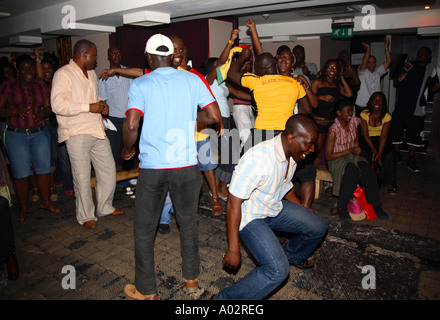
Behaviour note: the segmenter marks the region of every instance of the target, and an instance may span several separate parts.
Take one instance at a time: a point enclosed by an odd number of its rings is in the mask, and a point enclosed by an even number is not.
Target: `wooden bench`
[[[130,179],[137,178],[139,174],[140,168],[136,168],[128,171],[117,171],[116,174],[116,180],[117,182],[124,181]],[[91,185],[93,198],[96,203],[96,189],[97,185],[96,176],[92,176],[91,179]]]
[[[316,175],[315,184],[315,199],[319,199],[319,196],[322,194],[323,190],[323,182],[325,181],[329,182],[333,182],[330,172],[327,170],[325,166],[321,165],[320,166],[316,166],[316,171],[317,171]]]

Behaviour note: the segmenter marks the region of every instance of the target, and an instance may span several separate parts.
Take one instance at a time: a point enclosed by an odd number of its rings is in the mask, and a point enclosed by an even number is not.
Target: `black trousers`
[[[146,295],[157,293],[154,257],[154,242],[164,203],[167,194],[169,191],[176,215],[176,220],[180,228],[180,235],[182,262],[182,275],[185,279],[194,280],[199,274],[198,229],[198,203],[202,182],[202,178],[198,165],[177,169],[164,169],[160,170],[150,169],[141,169],[139,175],[136,189],[134,231],[135,245],[135,285],[138,291]]]
[[[382,165],[378,171],[380,175],[380,179],[384,186],[390,185],[395,188],[397,187],[395,156],[394,150],[390,139],[388,139],[385,146],[382,157]],[[370,148],[362,137],[362,154],[371,164],[372,154]],[[375,137],[374,135],[371,139],[373,144],[377,150],[379,150],[380,140],[379,136]],[[376,164],[378,167],[379,165],[377,162]]]
[[[364,161],[358,161],[358,167],[352,163],[347,164],[344,171],[344,175],[342,177],[338,203],[338,208],[346,208],[349,202],[352,198],[358,184],[360,184],[364,190],[366,195],[366,199],[373,207],[377,207],[381,205],[380,198],[379,189],[375,173],[368,162]]]

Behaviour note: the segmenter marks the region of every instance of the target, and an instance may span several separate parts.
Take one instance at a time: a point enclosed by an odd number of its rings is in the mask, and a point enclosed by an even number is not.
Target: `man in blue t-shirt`
[[[197,217],[199,194],[202,182],[197,160],[197,152],[195,140],[195,128],[196,122],[208,125],[218,122],[221,117],[217,102],[199,77],[191,73],[175,69],[171,65],[174,49],[173,44],[169,38],[157,33],[147,41],[146,50],[150,67],[153,71],[133,81],[130,91],[123,136],[124,147],[121,153],[123,159],[128,160],[136,153],[132,145],[136,142],[140,119],[143,115],[143,123],[139,145],[140,171],[136,191],[136,213],[134,226],[135,240],[135,285],[128,284],[123,291],[130,299],[157,299],[154,259],[154,240],[166,196],[169,191],[173,203],[180,228],[182,259],[182,270],[187,292],[191,293],[198,290],[199,261],[198,246]]]

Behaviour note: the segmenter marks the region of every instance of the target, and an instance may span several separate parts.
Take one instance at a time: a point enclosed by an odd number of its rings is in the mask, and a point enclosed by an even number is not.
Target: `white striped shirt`
[[[291,157],[288,163],[283,149],[281,139],[281,133],[279,135],[270,140],[265,141],[258,144],[246,152],[239,162],[234,171],[229,188],[229,192],[236,197],[245,200],[241,206],[242,216],[239,230],[241,230],[251,221],[255,219],[260,219],[277,216],[282,209],[282,205],[281,201],[285,195],[293,186],[291,181],[297,164]]]
[[[128,93],[133,79],[127,76],[121,75],[117,76],[115,75],[108,78],[107,80],[101,79],[98,80],[98,84],[99,96],[108,104],[109,108],[109,116],[113,117],[122,118],[126,118],[125,113],[127,108],[128,102]],[[125,66],[121,66],[121,68],[126,68]]]

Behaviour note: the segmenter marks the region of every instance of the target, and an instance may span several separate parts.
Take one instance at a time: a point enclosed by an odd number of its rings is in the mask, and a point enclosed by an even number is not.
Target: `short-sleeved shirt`
[[[255,219],[262,219],[277,216],[283,207],[281,201],[286,194],[293,186],[291,181],[295,171],[297,164],[291,157],[289,162],[285,156],[281,141],[281,133],[278,136],[260,143],[247,151],[241,159],[236,167],[230,182],[229,191],[234,196],[245,200],[241,205],[242,216],[239,230],[241,230],[250,222]]]
[[[284,130],[286,122],[294,113],[294,109],[297,101],[307,95],[302,85],[294,78],[281,75],[270,75],[260,76],[250,73],[244,73],[241,78],[241,85],[250,89],[257,106],[258,114],[255,121],[255,128],[263,130]]]
[[[337,153],[338,152],[342,152],[354,147],[355,147],[355,142],[358,135],[357,127],[360,123],[360,119],[356,117],[352,117],[349,123],[349,130],[347,131],[342,127],[337,117],[335,120],[334,124],[330,127],[329,132],[335,132],[335,141],[334,148],[333,152]]]
[[[205,140],[210,137],[208,130],[209,132],[209,127],[200,123],[197,123],[196,132],[195,134],[196,138],[196,142],[204,141]],[[177,69],[178,70],[186,71],[194,74],[198,76],[206,86],[213,96],[214,96],[210,86],[204,76],[195,69],[194,68],[186,69],[183,68],[179,66]],[[150,69],[144,69],[144,74],[148,74],[152,70]]]
[[[379,126],[374,127],[370,126],[369,122],[370,114],[367,110],[363,110],[360,115],[362,119],[363,119],[367,122],[369,135],[372,136],[380,136],[382,131],[383,125],[388,122],[391,121],[391,115],[388,113],[387,112],[382,120],[382,124]]]
[[[32,85],[30,88],[23,86],[17,76],[17,78],[2,83],[0,90],[0,95],[6,96],[6,108],[11,110],[15,109],[28,108],[31,115],[35,115],[42,110],[44,102],[44,98],[49,98],[49,92],[45,83],[40,80],[33,80]],[[16,128],[33,128],[41,126],[34,119],[34,117],[30,116],[23,119],[16,115],[5,119],[8,126]]]
[[[139,142],[140,154],[140,168],[149,169],[173,169],[197,165],[197,152],[195,140],[195,131],[198,107],[202,109],[215,102],[214,97],[199,77],[189,72],[179,70],[169,67],[157,69],[133,81],[129,93],[129,102],[127,110],[136,109],[143,114],[143,126]]]
[[[356,105],[363,107],[367,107],[366,106],[370,97],[374,92],[381,91],[380,83],[380,79],[383,75],[387,73],[387,70],[385,70],[383,64],[378,67],[372,72],[367,69],[362,70],[358,69],[358,73],[361,84],[360,83],[360,88],[358,92],[356,101]]]

